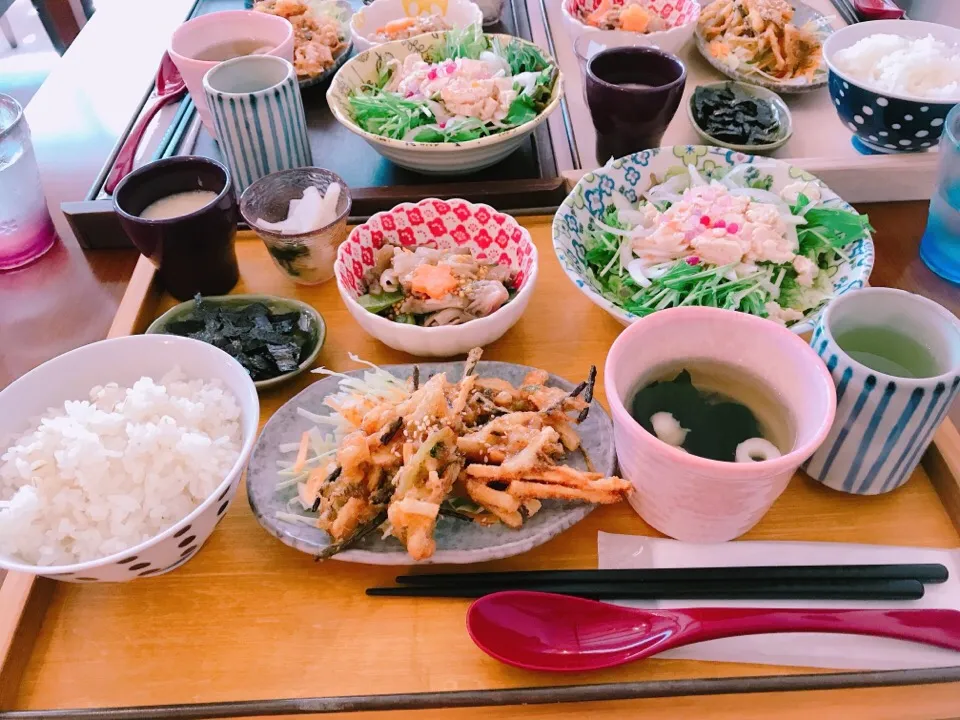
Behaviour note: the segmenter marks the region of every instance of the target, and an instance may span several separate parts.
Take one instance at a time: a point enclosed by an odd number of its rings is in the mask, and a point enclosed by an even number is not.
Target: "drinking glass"
[[[935,273],[952,282],[960,284],[960,105],[956,105],[948,115],[939,146],[940,159],[937,190],[931,200],[928,222],[920,247],[920,255],[925,264]]]
[[[581,83],[584,101],[587,102],[586,89],[586,71],[589,60],[595,55],[609,48],[639,46],[644,46],[658,48],[656,44],[651,42],[643,35],[633,32],[615,30],[599,32],[585,32],[574,40],[574,51],[579,62]]]
[[[0,93],[0,271],[16,268],[31,262],[47,252],[56,241],[56,234],[41,186],[39,172],[30,136],[30,132],[21,107],[14,98]]]
[[[587,103],[597,135],[596,150],[598,163],[604,164],[611,158],[619,158],[644,150],[658,147],[665,131],[676,112],[683,94],[686,77],[686,69],[680,58],[653,47],[612,47],[601,51],[588,60],[586,72]]]

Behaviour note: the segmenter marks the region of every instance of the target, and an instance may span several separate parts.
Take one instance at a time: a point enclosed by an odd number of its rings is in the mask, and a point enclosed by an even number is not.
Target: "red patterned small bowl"
[[[392,348],[418,356],[446,357],[467,353],[472,347],[484,346],[498,339],[517,322],[529,303],[538,273],[538,252],[528,232],[512,217],[483,204],[474,204],[461,199],[441,200],[429,198],[416,203],[403,203],[388,211],[375,214],[365,223],[356,227],[338,250],[334,269],[340,294],[349,312],[365,331]],[[428,328],[394,322],[367,311],[355,300],[363,291],[363,274],[374,265],[374,254],[385,242],[412,249],[421,246],[436,248],[467,247],[479,259],[510,266],[516,273],[517,295],[491,315],[459,325]]]
[[[663,21],[668,29],[646,33],[638,33],[614,30],[602,30],[588,24],[582,19],[583,15],[592,12],[600,4],[601,0],[562,0],[561,7],[565,24],[572,41],[587,33],[592,33],[608,37],[610,46],[622,46],[632,35],[636,40],[631,45],[655,46],[662,50],[676,54],[692,39],[701,10],[701,6],[698,0],[643,0],[642,5],[657,14]],[[625,5],[627,0],[611,0],[614,5]]]

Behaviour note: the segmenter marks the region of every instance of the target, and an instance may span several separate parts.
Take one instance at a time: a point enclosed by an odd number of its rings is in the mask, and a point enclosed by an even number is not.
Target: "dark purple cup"
[[[620,158],[639,151],[659,147],[665,130],[676,113],[683,94],[687,71],[681,60],[674,55],[655,48],[634,46],[609,48],[596,54],[588,61],[586,71],[586,92],[588,105],[597,135],[596,149],[598,163],[603,164],[611,158]]]
[[[192,156],[180,156],[156,161],[137,169],[122,180],[114,192],[114,208],[126,233],[140,252],[153,262],[166,289],[177,299],[186,300],[199,293],[205,295],[227,294],[237,284],[239,273],[234,243],[239,215],[229,173],[221,163],[207,158]],[[217,197],[198,210],[167,219],[147,219],[140,216],[151,203],[173,194],[195,190],[209,190],[217,193]]]

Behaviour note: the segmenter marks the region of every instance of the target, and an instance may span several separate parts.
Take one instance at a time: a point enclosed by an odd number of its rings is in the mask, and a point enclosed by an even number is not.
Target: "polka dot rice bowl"
[[[949,46],[960,47],[960,29],[932,23],[900,20],[885,20],[853,25],[833,33],[824,45],[824,56],[829,69],[828,85],[832,103],[842,122],[858,140],[872,150],[885,153],[904,152],[921,152],[937,145],[944,128],[945,118],[954,105],[960,102],[960,97],[947,100],[893,93],[871,88],[837,69],[833,59],[836,53],[873,34],[893,34],[911,38],[922,38],[930,35]]]
[[[64,401],[87,399],[92,388],[110,383],[129,388],[143,376],[158,380],[178,366],[186,378],[210,382],[218,379],[224,390],[232,395],[239,410],[239,455],[212,493],[188,514],[148,540],[106,557],[67,565],[32,565],[10,555],[0,555],[0,566],[6,570],[40,575],[67,582],[120,582],[161,575],[179,567],[190,560],[207,540],[232,503],[255,440],[259,419],[259,405],[253,381],[236,360],[214,346],[187,338],[167,335],[138,335],[107,340],[87,345],[50,360],[17,380],[0,392],[0,453],[4,452],[12,442],[37,425],[37,420],[51,408],[62,410]]]

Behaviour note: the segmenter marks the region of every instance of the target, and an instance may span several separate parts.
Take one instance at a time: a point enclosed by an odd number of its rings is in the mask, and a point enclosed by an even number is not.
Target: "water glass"
[[[960,105],[956,105],[947,116],[939,147],[939,164],[938,187],[931,200],[928,222],[920,247],[920,255],[925,264],[935,273],[954,283],[960,284]]]
[[[29,130],[22,108],[14,98],[0,93],[0,270],[16,268],[31,262],[47,252],[53,245],[57,236],[47,208]]]

